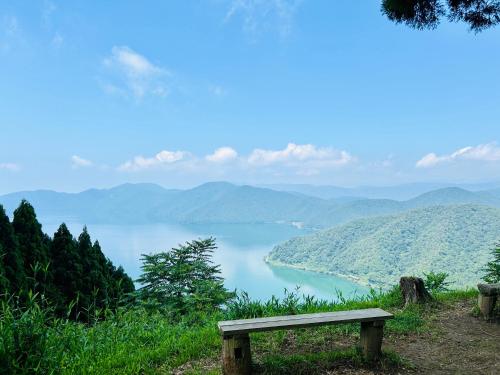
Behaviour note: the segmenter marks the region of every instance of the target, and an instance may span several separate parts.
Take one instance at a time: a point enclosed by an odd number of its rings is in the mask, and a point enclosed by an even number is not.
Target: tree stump
[[[399,284],[403,298],[405,302],[405,306],[411,303],[424,303],[432,300],[432,297],[426,289],[424,283],[423,279],[416,277],[402,277]]]

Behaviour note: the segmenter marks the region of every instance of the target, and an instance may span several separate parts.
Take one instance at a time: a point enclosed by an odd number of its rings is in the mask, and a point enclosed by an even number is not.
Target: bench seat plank
[[[223,336],[229,336],[254,332],[268,331],[275,330],[301,328],[322,325],[358,322],[379,321],[393,318],[393,315],[379,308],[344,311],[294,315],[263,318],[223,321],[218,323],[219,330]]]

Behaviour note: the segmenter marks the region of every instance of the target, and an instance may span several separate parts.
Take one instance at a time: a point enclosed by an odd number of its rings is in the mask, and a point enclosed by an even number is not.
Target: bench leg
[[[491,318],[493,314],[493,312],[497,298],[497,296],[485,296],[481,294],[479,294],[478,301],[479,307],[482,315],[487,318]]]
[[[227,337],[223,337],[223,351],[222,355],[223,365],[223,375],[251,375],[251,360],[250,339],[248,334],[244,334],[242,335],[238,335]]]
[[[380,357],[381,353],[381,348],[383,336],[384,321],[375,321],[373,322],[362,322],[361,324],[360,343],[363,354],[366,359],[370,361],[376,360]]]

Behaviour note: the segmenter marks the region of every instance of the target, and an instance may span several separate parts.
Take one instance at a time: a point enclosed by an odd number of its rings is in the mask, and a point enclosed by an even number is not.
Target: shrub
[[[195,312],[203,311],[207,312],[216,310],[222,305],[234,297],[234,293],[228,292],[223,285],[223,280],[220,276],[220,266],[212,264],[211,258],[216,246],[214,237],[202,240],[195,240],[173,249],[169,252],[163,252],[155,254],[142,256],[143,265],[142,267],[143,273],[138,280],[143,286],[139,291],[138,296],[148,307],[161,308],[175,315],[184,315]]]
[[[428,273],[424,273],[425,278],[424,283],[425,287],[433,293],[447,291],[450,284],[451,283],[446,281],[449,275],[448,273],[442,272],[435,273],[432,271]]]
[[[486,275],[482,279],[488,283],[500,283],[500,243],[492,250],[493,260],[487,263],[484,269]]]

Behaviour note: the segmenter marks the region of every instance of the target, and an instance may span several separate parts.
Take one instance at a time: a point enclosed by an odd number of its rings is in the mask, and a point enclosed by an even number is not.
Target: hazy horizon
[[[237,182],[226,180],[208,180],[203,182],[190,185],[166,185],[159,183],[147,181],[139,182],[130,182],[126,181],[118,184],[114,184],[103,186],[90,186],[80,189],[70,190],[54,189],[42,187],[27,189],[8,191],[2,191],[0,188],[0,195],[5,195],[27,191],[52,191],[62,193],[78,194],[90,190],[107,190],[126,185],[155,185],[167,190],[189,190],[206,184],[217,183],[226,183],[238,186],[249,186],[261,188],[268,188],[301,187],[323,188],[356,189],[384,189],[412,187],[420,187],[432,190],[449,187],[458,187],[467,190],[483,190],[494,189],[500,187],[500,180],[487,180],[474,183],[446,182],[412,182],[397,184],[382,184],[378,185],[374,184],[357,185],[321,184],[295,183],[255,183]]]

